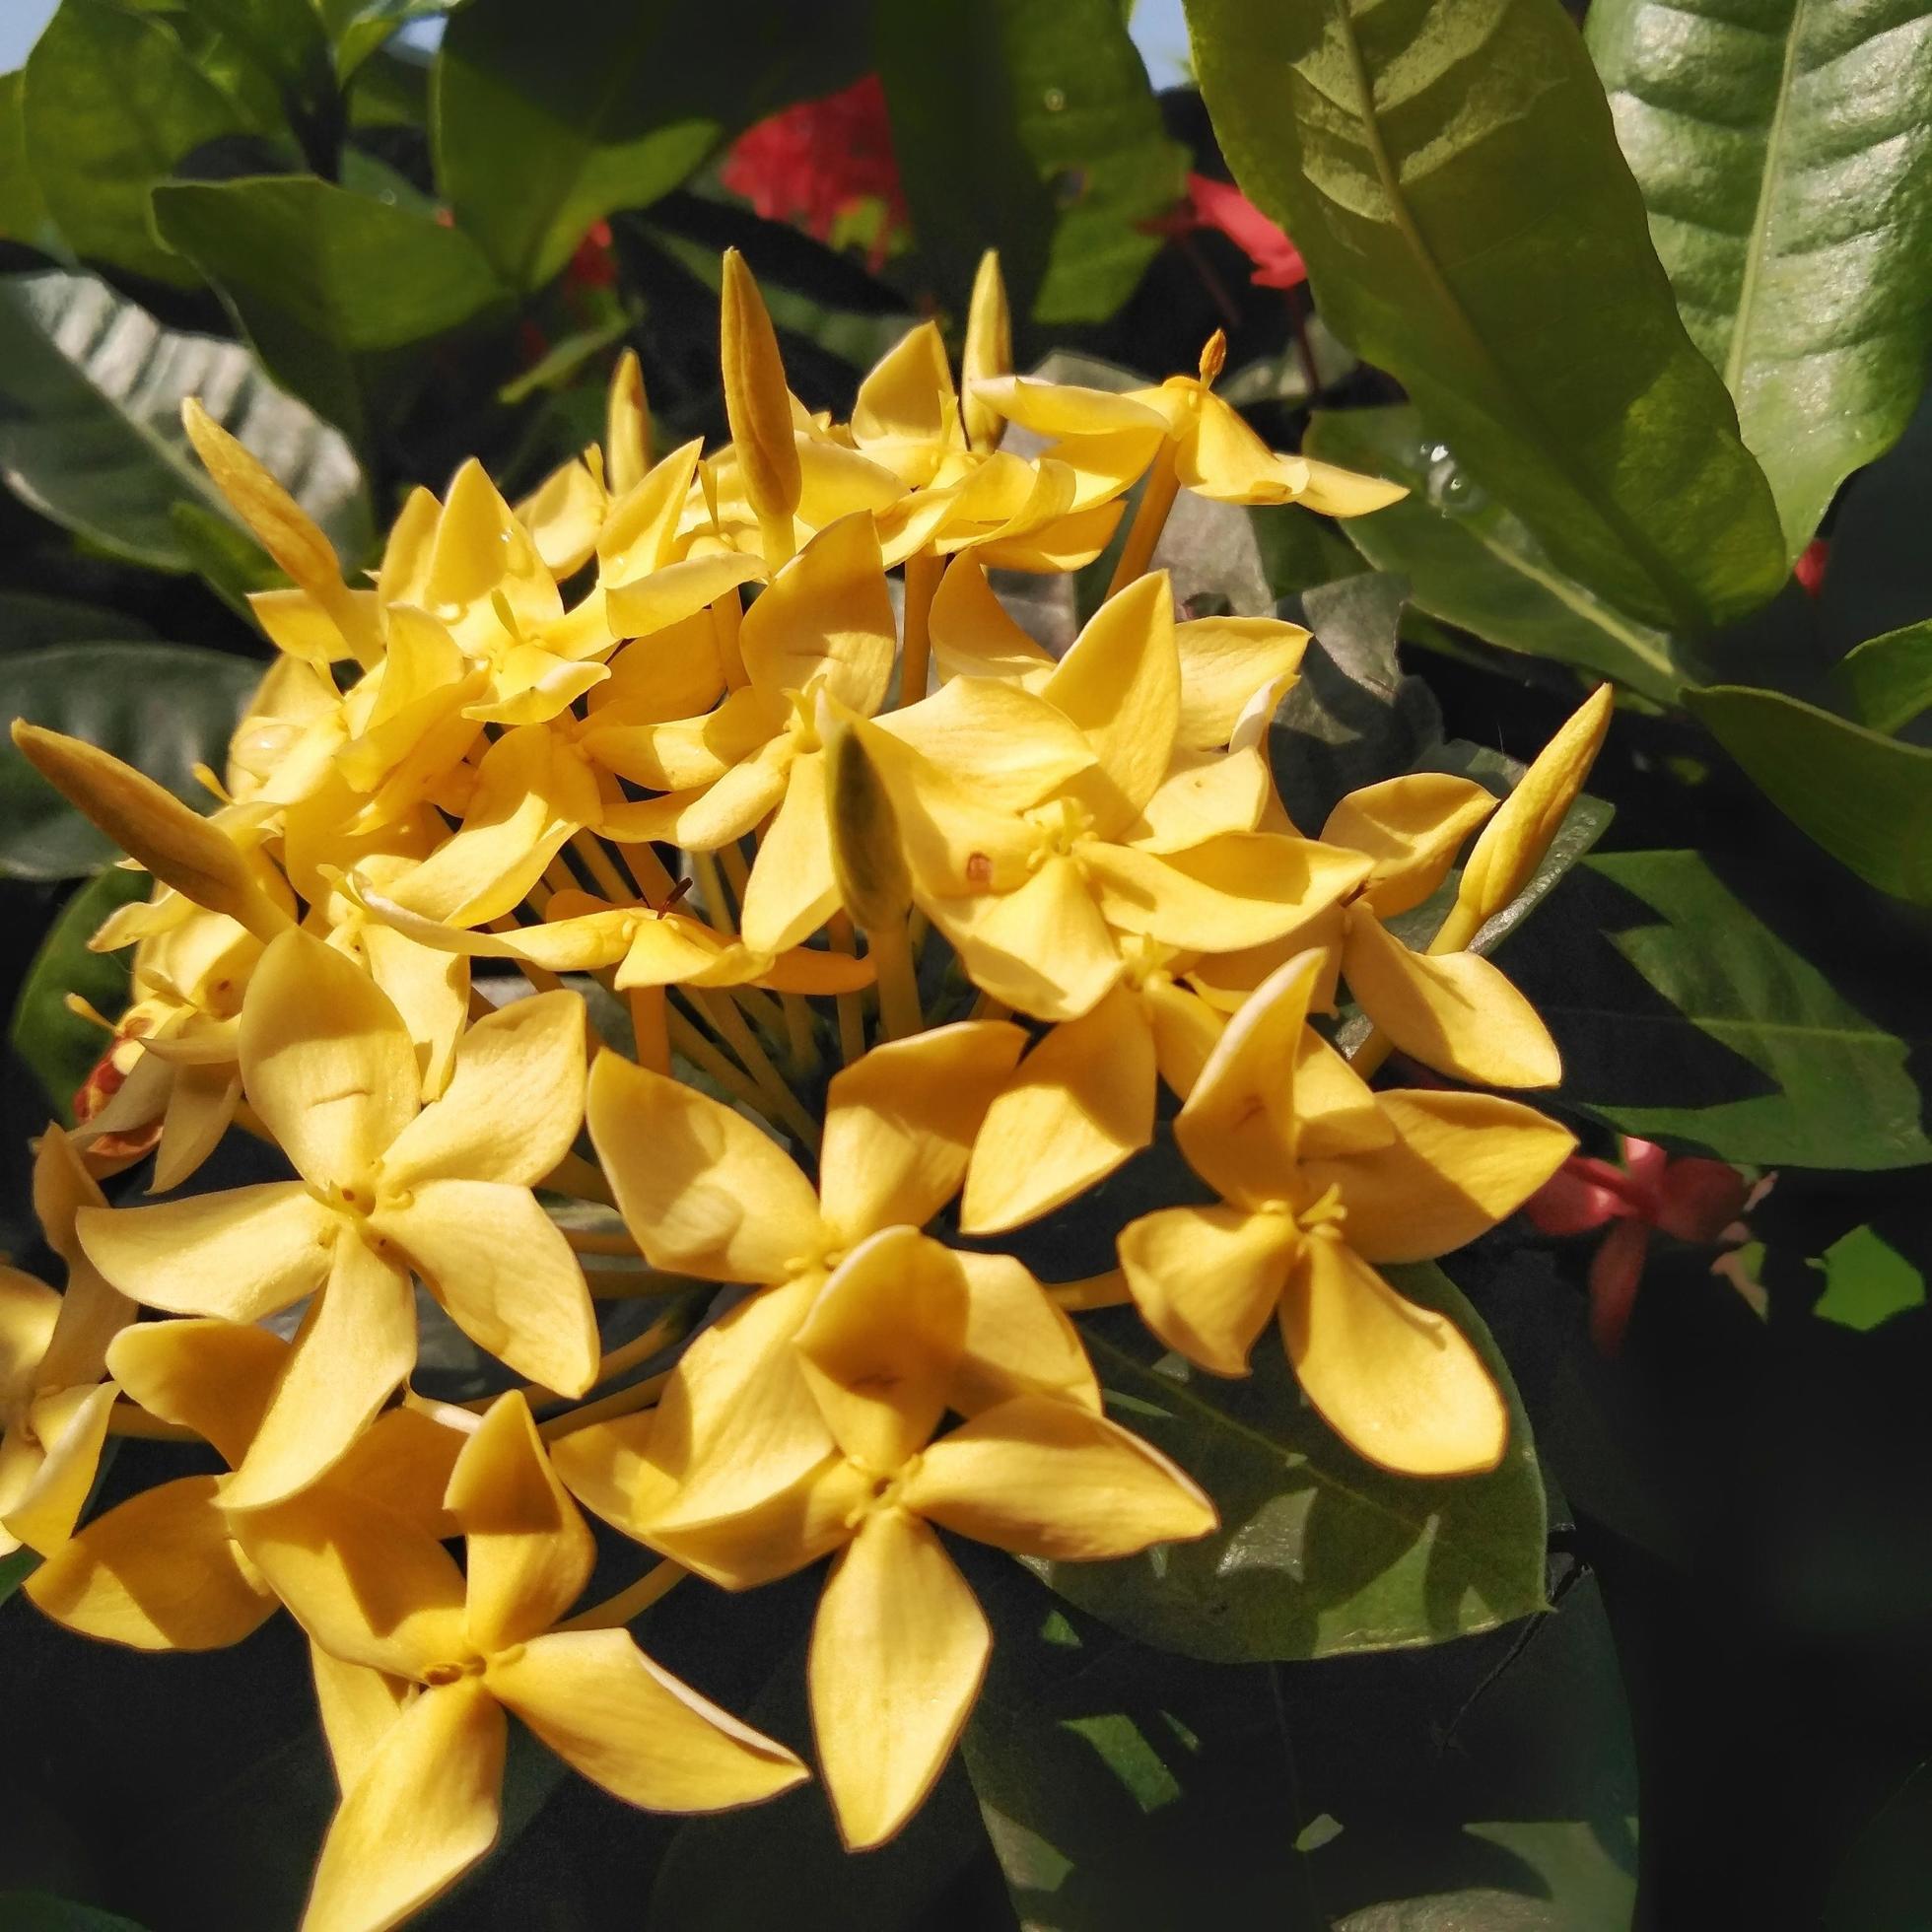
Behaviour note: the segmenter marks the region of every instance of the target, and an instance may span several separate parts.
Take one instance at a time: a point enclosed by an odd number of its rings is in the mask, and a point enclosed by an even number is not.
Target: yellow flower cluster
[[[1417,1475],[1483,1471],[1504,1451],[1505,1406],[1469,1342],[1375,1272],[1456,1248],[1508,1214],[1565,1156],[1571,1138],[1533,1109],[1472,1088],[1550,1086],[1558,1062],[1536,1013],[1468,941],[1538,862],[1600,741],[1608,701],[1587,704],[1505,804],[1456,776],[1402,776],[1351,794],[1309,839],[1275,796],[1264,733],[1308,638],[1286,621],[1178,615],[1149,557],[1176,492],[1360,513],[1396,491],[1264,447],[1200,373],[1126,396],[1007,377],[998,269],[982,274],[958,394],[937,328],[918,326],[867,376],[847,424],[808,414],[790,393],[759,294],[733,255],[724,273],[724,373],[732,444],[654,456],[635,362],[617,373],[605,441],[512,507],[475,463],[405,503],[372,582],[350,582],[321,534],[250,456],[190,403],[186,427],[212,475],[293,584],[253,601],[278,652],[203,817],[90,745],[17,724],[24,751],[157,881],[94,941],[135,951],[119,1089],[82,1129],[41,1140],[35,1200],[67,1290],[0,1272],[0,1521],[44,1557],[27,1592],[73,1629],[151,1650],[230,1644],[285,1606],[306,1631],[342,1793],[305,1924],[344,1932],[395,1925],[482,1855],[496,1832],[507,1711],[606,1790],[652,1809],[698,1812],[770,1797],[806,1769],[654,1664],[623,1626],[685,1574],[744,1590],[831,1555],[808,1657],[818,1764],[847,1843],[877,1845],[919,1806],[958,1737],[987,1662],[990,1629],[938,1532],[1053,1560],[1111,1558],[1214,1529],[1215,1509],[1186,1474],[1109,1417],[1070,1312],[1131,1300],[1161,1342],[1210,1372],[1238,1376],[1272,1314],[1309,1402],[1364,1457]],[[1166,1207],[1120,1227],[1118,1274],[1048,1288],[993,1238],[1075,1201],[1152,1140],[1162,1084],[1181,1150],[1219,1204]],[[1057,659],[1006,614],[988,571],[1071,572],[1104,553],[1138,483],[1110,596]],[[77,1527],[107,1431],[205,1439],[230,1470],[162,1483]],[[423,1295],[520,1385],[460,1407],[415,1389]],[[233,1124],[281,1150],[289,1179],[176,1196]],[[632,1589],[579,1610],[595,1548],[584,1509],[657,1556]],[[1386,925],[1432,894],[1474,835],[1454,911],[1426,955]],[[1379,1030],[1350,1063],[1310,1023],[1343,982]],[[1388,1044],[1464,1086],[1373,1091],[1365,1078]],[[649,1295],[671,1310],[629,1344],[606,1349],[597,1305]],[[155,1203],[109,1208],[93,1178],[152,1153]]]

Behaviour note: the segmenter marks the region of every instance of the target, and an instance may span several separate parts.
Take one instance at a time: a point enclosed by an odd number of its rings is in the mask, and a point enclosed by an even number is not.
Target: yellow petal
[[[1007,420],[1045,437],[1092,436],[1130,430],[1154,439],[1166,435],[1166,419],[1144,403],[1115,392],[1009,376],[974,381],[973,395]]]
[[[968,1318],[968,1288],[963,1271],[949,1250],[908,1226],[885,1229],[862,1242],[826,1280],[794,1342],[813,1395],[844,1455],[880,1476],[892,1474],[929,1438],[945,1410],[947,1390],[963,1349]]]
[[[962,416],[970,447],[986,452],[998,448],[1003,432],[1002,420],[987,401],[973,392],[976,382],[1009,375],[1012,361],[1010,311],[997,250],[989,249],[982,254],[970,298],[961,363],[961,379],[965,393],[961,400]]]
[[[656,1664],[620,1629],[554,1632],[537,1638],[490,1662],[487,1687],[547,1745],[585,1776],[627,1803],[661,1812],[711,1812],[762,1801],[803,1781],[808,1774],[793,1752],[742,1724]]]
[[[1123,840],[1139,851],[1159,855],[1179,853],[1228,833],[1252,833],[1263,826],[1276,805],[1272,775],[1258,750],[1252,748],[1228,753],[1178,752],[1166,776]]]
[[[926,908],[953,944],[974,984],[994,998],[1038,1018],[1055,1021],[1075,1018],[1090,1010],[1120,979],[1124,966],[1084,876],[1071,859],[1057,856],[1049,859],[1018,890],[972,899],[932,899]]]
[[[195,1431],[212,1444],[232,1468],[240,1462],[255,1432],[287,1355],[289,1344],[264,1329],[229,1321],[192,1319],[141,1324],[122,1330],[108,1349],[107,1367],[128,1396],[151,1414]]]
[[[785,1279],[828,1245],[814,1192],[787,1155],[743,1116],[692,1089],[604,1053],[591,1069],[586,1109],[591,1136],[628,1226],[653,1266],[716,1280],[767,1282]]]
[[[150,1192],[161,1193],[173,1190],[193,1175],[214,1149],[232,1122],[242,1088],[239,1070],[230,1066],[177,1066],[171,1089]]]
[[[39,1465],[23,1490],[6,1503],[3,1523],[9,1536],[45,1556],[54,1553],[72,1534],[95,1483],[116,1392],[110,1383],[41,1393],[30,1406],[27,1420],[40,1447]]]
[[[1218,616],[1176,624],[1175,638],[1181,668],[1181,702],[1176,743],[1185,748],[1207,749],[1225,745],[1239,716],[1256,691],[1297,668],[1311,636],[1300,626],[1268,617]]]
[[[612,495],[622,495],[647,473],[650,463],[651,431],[649,410],[639,358],[634,350],[625,348],[613,369],[606,403],[605,459],[606,480]]]
[[[384,1184],[407,1189],[424,1180],[455,1178],[532,1185],[555,1168],[570,1147],[582,1120],[585,1080],[585,1005],[578,994],[560,990],[515,1001],[482,1017],[460,1039],[448,1089],[411,1121],[393,1140],[384,1159]]]
[[[1005,1022],[969,1020],[876,1047],[833,1078],[828,1091],[820,1164],[822,1212],[839,1240],[849,1244],[891,1224],[923,1227],[951,1199],[966,1171],[968,1155],[993,1096],[1010,1072],[1025,1042],[1022,1029]]]
[[[606,586],[605,597],[610,625],[617,636],[647,638],[687,622],[743,584],[763,576],[763,566],[757,558],[736,553],[724,553],[668,564],[640,579]]]
[[[1308,478],[1295,501],[1309,510],[1331,517],[1346,518],[1366,515],[1400,500],[1409,493],[1404,485],[1369,477],[1304,456],[1300,458]]]
[[[457,952],[427,947],[384,926],[363,920],[359,936],[364,960],[373,980],[396,1007],[416,1048],[422,1068],[422,1092],[433,1098],[446,1089],[457,1041],[468,1016],[469,975]]]
[[[401,1680],[362,1665],[342,1662],[310,1640],[310,1660],[320,1719],[340,1791],[350,1789],[373,1753],[405,1708],[414,1687]]]
[[[1191,1166],[1224,1196],[1252,1208],[1282,1198],[1291,1187],[1296,1146],[1292,1079],[1311,988],[1322,961],[1319,953],[1300,953],[1278,967],[1232,1016],[1175,1122],[1175,1135]]]
[[[381,1207],[370,1219],[370,1228],[404,1257],[462,1330],[520,1376],[561,1395],[581,1396],[594,1381],[600,1353],[594,1312],[583,1273],[564,1235],[527,1189],[496,1182],[435,1179],[416,1183],[406,1206]]]
[[[241,1066],[249,1102],[306,1181],[316,1187],[365,1183],[374,1165],[418,1108],[421,1082],[413,1043],[393,1004],[353,961],[306,932],[292,932],[277,939],[261,956],[243,1005],[240,1037]]]
[[[727,421],[746,494],[761,520],[788,519],[798,503],[800,482],[793,429],[792,405],[776,336],[757,286],[736,248],[724,252],[721,311],[721,355]]]
[[[199,1476],[177,1479],[139,1493],[91,1522],[27,1579],[26,1592],[47,1616],[81,1634],[145,1650],[206,1650],[234,1644],[253,1631],[277,1607],[275,1598],[262,1592],[240,1557],[217,1500],[220,1478]]]
[[[1346,1212],[1346,1233],[1350,1246],[1370,1262],[1408,1262],[1434,1258],[1465,1245],[1502,1220],[1552,1175],[1576,1145],[1567,1130],[1527,1106],[1483,1093],[1387,1091],[1378,1096],[1397,1138],[1386,1146],[1303,1166],[1307,1183],[1318,1191],[1335,1184]]]
[[[707,610],[623,647],[610,661],[611,677],[590,694],[588,708],[592,719],[607,718],[613,724],[692,719],[709,711],[724,694],[724,682],[712,616]],[[581,742],[594,743],[594,733],[586,733]]]
[[[1414,952],[1386,932],[1372,911],[1362,907],[1351,910],[1342,969],[1357,1001],[1400,1051],[1440,1072],[1481,1084],[1517,1088],[1551,1087],[1561,1081],[1561,1062],[1556,1046],[1534,1007],[1490,961],[1467,951],[1435,957]]]
[[[595,1542],[548,1461],[523,1395],[513,1391],[497,1399],[461,1449],[450,1474],[447,1500],[466,1539],[466,1623],[471,1641],[487,1656],[547,1630],[580,1596],[595,1561]]]
[[[995,809],[1024,810],[1095,767],[1095,752],[1079,728],[1055,706],[1012,680],[961,675],[916,705],[886,715],[878,728],[913,748],[969,788],[974,798]]]
[[[990,586],[983,566],[970,554],[960,554],[950,562],[932,602],[929,619],[932,656],[942,676],[1009,680],[1037,689],[1051,674],[1055,660],[1007,612]]]
[[[814,1620],[807,1676],[819,1760],[842,1838],[850,1850],[868,1849],[893,1835],[925,1799],[948,1758],[979,1690],[991,1646],[991,1631],[972,1593],[930,1528],[902,1508],[871,1512],[833,1567]]]
[[[832,696],[861,715],[869,716],[882,705],[890,681],[896,646],[896,629],[876,530],[870,515],[860,513],[840,519],[820,532],[777,575],[745,615],[738,640],[754,687],[772,697],[823,678]]]
[[[587,1510],[635,1540],[645,1540],[638,1500],[641,1486],[648,1484],[668,1494],[670,1485],[660,1483],[661,1473],[650,1460],[651,1439],[657,1423],[655,1407],[576,1429],[547,1445],[551,1465],[574,1498]]]
[[[1352,1069],[1347,1061],[1310,1025],[1300,1035],[1294,1070],[1294,1105],[1297,1118],[1296,1152],[1303,1161],[1389,1145],[1396,1134],[1374,1091]]]
[[[497,1836],[507,1725],[502,1709],[476,1680],[467,1679],[418,1694],[369,1756],[332,1821],[320,1854],[301,1932],[386,1932],[440,1894],[489,1850]]]
[[[1139,994],[1153,1040],[1156,1063],[1161,1079],[1184,1101],[1189,1095],[1224,1031],[1224,1018],[1199,995],[1159,974],[1144,983]]]
[[[235,1322],[255,1322],[317,1289],[326,1277],[336,1218],[298,1183],[269,1183],[135,1208],[83,1208],[78,1218],[79,1235],[88,1255],[106,1279],[136,1299],[167,1312],[218,1316]]]
[[[1024,1555],[1091,1561],[1134,1553],[1154,1544],[1197,1538],[1217,1527],[1211,1502],[1180,1469],[1130,1432],[1088,1410],[1043,1396],[1024,1395],[984,1413],[928,1449],[902,1491],[908,1507],[954,1532]]]
[[[892,467],[907,483],[920,486],[932,481],[943,454],[962,446],[963,433],[944,343],[934,322],[926,321],[911,329],[873,368],[861,383],[849,422],[854,442],[868,457]]]
[[[377,579],[377,598],[380,606],[420,603],[427,594],[430,555],[442,508],[432,492],[419,485],[410,491],[388,534]]]
[[[557,972],[587,971],[609,966],[624,958],[639,919],[633,910],[613,907],[500,933],[460,929],[426,918],[394,902],[358,875],[349,883],[353,896],[383,926],[419,948],[453,955],[515,959]],[[566,896],[559,892],[552,904]]]
[[[978,538],[977,555],[986,567],[1051,574],[1064,574],[1083,569],[1095,561],[1111,542],[1125,507],[1116,501],[1079,509],[1081,477],[1070,471],[1064,495],[1068,513],[1011,537]],[[1069,465],[1055,463],[1056,468],[1069,472]]]
[[[311,1301],[258,1429],[223,1499],[231,1508],[243,1509],[278,1501],[311,1483],[338,1460],[410,1370],[417,1350],[414,1300],[406,1273],[346,1229],[336,1242],[329,1281]]]
[[[330,1489],[346,1496],[359,1496],[440,1541],[459,1535],[458,1526],[444,1504],[455,1459],[468,1438],[467,1432],[420,1410],[396,1406],[378,1415],[320,1481]]]
[[[605,508],[605,493],[580,457],[571,459],[552,471],[534,491],[516,506],[517,516],[528,530],[545,567],[560,580],[577,572],[593,554]]]
[[[16,719],[12,726],[13,741],[34,767],[118,847],[196,905],[232,917],[261,938],[270,939],[290,926],[289,915],[266,893],[247,856],[218,824],[195,813],[151,779],[89,743]]]
[[[1089,842],[1080,855],[1106,919],[1121,931],[1145,934],[1165,944],[1189,951],[1233,952],[1282,937],[1354,887],[1365,873],[1365,862],[1354,854],[1278,834],[1230,832],[1188,850],[1160,857],[1132,847]]]
[[[1231,406],[1211,392],[1200,392],[1191,423],[1178,441],[1176,471],[1183,486],[1217,501],[1237,503],[1283,502],[1299,496],[1307,486],[1308,470],[1302,458],[1272,451]]]
[[[969,1416],[1019,1394],[1047,1395],[1098,1413],[1101,1400],[1098,1385],[1074,1324],[1020,1262],[1008,1257],[960,1251],[956,1257],[970,1286],[965,1348],[948,1393],[948,1407]]]
[[[1166,774],[1180,718],[1181,690],[1169,583],[1165,572],[1140,578],[1101,605],[1044,685],[1041,694],[1081,729],[1097,759],[1106,782],[1097,775],[1079,782],[1078,794],[1094,812],[1100,837],[1110,836],[1133,822]]]
[[[740,908],[740,926],[747,947],[768,956],[794,946],[820,929],[839,905],[839,889],[835,878],[826,789],[826,754],[814,751],[794,759],[785,795],[760,843]]]
[[[749,833],[784,799],[795,751],[790,735],[773,738],[759,747],[755,753],[698,789],[678,792],[627,807],[621,833],[605,813],[604,835],[635,843],[648,839],[676,844],[689,851],[713,851]]]
[[[1383,917],[1392,917],[1423,902],[1442,881],[1464,840],[1494,811],[1496,799],[1480,784],[1445,773],[1415,773],[1368,786],[1345,796],[1335,807],[1322,831],[1322,842],[1361,852],[1374,862],[1362,892],[1368,904]]]
[[[993,1101],[972,1150],[961,1208],[961,1231],[979,1235],[1010,1228],[1059,1207],[1113,1171],[1152,1139],[1156,1081],[1153,1036],[1140,1000],[1118,985],[1085,1015],[1055,1027],[1038,1043]]]
[[[0,1389],[31,1388],[53,1334],[63,1301],[56,1290],[26,1273],[0,1264]]]
[[[695,477],[703,439],[694,439],[668,452],[634,481],[621,488],[611,479],[613,498],[597,541],[601,578],[607,585],[633,581],[669,563],[674,551],[679,521]]]
[[[1442,1476],[1480,1473],[1497,1466],[1507,1442],[1507,1413],[1497,1386],[1470,1344],[1445,1317],[1401,1298],[1345,1241],[1316,1237],[1304,1243],[1302,1261],[1281,1305],[1280,1325],[1286,1350],[1307,1397],[1341,1436],[1369,1461],[1400,1473]]]
[[[474,457],[462,463],[452,481],[429,549],[425,595],[434,614],[456,625],[460,637],[472,615],[496,623],[488,602],[495,591],[503,591],[517,616],[540,618],[560,612],[561,602],[529,537],[481,465]]]
[[[1301,1236],[1286,1213],[1252,1213],[1242,1208],[1223,1206],[1163,1209],[1130,1223],[1118,1236],[1119,1253],[1128,1285],[1143,1321],[1165,1345],[1214,1374],[1246,1375],[1250,1351],[1280,1297]]]

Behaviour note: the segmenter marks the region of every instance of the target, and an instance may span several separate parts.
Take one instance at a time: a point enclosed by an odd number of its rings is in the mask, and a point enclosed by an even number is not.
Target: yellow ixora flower
[[[416,1346],[412,1270],[472,1338],[530,1380],[567,1395],[582,1394],[594,1380],[600,1349],[587,1288],[568,1244],[529,1189],[564,1158],[581,1119],[585,1054],[583,1001],[567,992],[535,997],[486,1016],[464,1034],[445,1094],[424,1107],[415,1046],[395,1006],[349,958],[296,931],[271,943],[256,969],[240,1021],[239,1056],[247,1102],[294,1164],[300,1178],[134,1208],[84,1210],[80,1241],[103,1275],[136,1298],[163,1311],[252,1323],[309,1296],[310,1306],[252,1443],[225,1495],[232,1508],[272,1502],[313,1481],[344,1452],[413,1366]]]
[[[768,1462],[734,1512],[698,1521],[653,1519],[644,1536],[684,1566],[733,1590],[768,1581],[838,1551],[814,1619],[807,1677],[819,1759],[843,1840],[854,1850],[878,1844],[902,1828],[937,1777],[977,1695],[992,1636],[973,1594],[934,1533],[938,1528],[1023,1555],[1078,1560],[1128,1555],[1157,1543],[1202,1537],[1217,1524],[1212,1504],[1178,1468],[1090,1406],[1036,1392],[1014,1393],[980,1408],[961,1392],[976,1298],[966,1260],[909,1227],[892,1227],[863,1240],[817,1287],[794,1343],[812,1404],[811,1458],[790,1479]],[[932,1439],[946,1411],[976,1408],[961,1426]]]
[[[1309,999],[1323,965],[1320,953],[1302,953],[1280,966],[1234,1015],[1175,1122],[1176,1138],[1192,1168],[1223,1198],[1217,1207],[1165,1208],[1133,1221],[1118,1238],[1127,1286],[1144,1321],[1166,1345],[1215,1374],[1240,1375],[1269,1316],[1276,1314],[1287,1354],[1309,1399],[1341,1436],[1367,1459],[1400,1472],[1442,1476],[1493,1468],[1506,1446],[1506,1413],[1501,1396],[1474,1348],[1444,1317],[1406,1301],[1375,1271],[1375,1264],[1424,1261],[1464,1245],[1499,1222],[1553,1173],[1575,1144],[1567,1131],[1522,1104],[1479,1093],[1396,1090],[1372,1095],[1374,1117],[1347,1136],[1347,1150],[1310,1154],[1297,1099]]]
[[[760,1801],[794,1786],[808,1774],[791,1751],[734,1720],[651,1660],[622,1628],[555,1627],[586,1584],[595,1556],[593,1538],[549,1466],[523,1397],[514,1392],[495,1402],[453,1462],[444,1501],[466,1543],[462,1570],[429,1528],[329,1484],[236,1521],[246,1555],[307,1630],[318,1654],[317,1688],[343,1795],[323,1844],[302,1932],[384,1932],[435,1897],[491,1848],[498,1827],[509,1712],[582,1774],[626,1802],[658,1812],[709,1812]]]
[[[112,1380],[104,1380],[105,1355],[112,1338],[135,1318],[133,1305],[104,1282],[76,1238],[76,1217],[104,1200],[63,1130],[49,1123],[36,1151],[33,1185],[34,1207],[47,1245],[67,1266],[65,1293],[12,1267],[0,1266],[0,1556],[27,1546],[45,1555],[56,1552],[71,1534],[93,1484],[116,1393]]]

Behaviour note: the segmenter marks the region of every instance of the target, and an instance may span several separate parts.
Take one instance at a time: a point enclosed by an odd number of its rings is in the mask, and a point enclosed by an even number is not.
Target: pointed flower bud
[[[1011,320],[1007,296],[997,249],[989,249],[982,255],[971,297],[962,360],[962,417],[971,448],[985,454],[1000,448],[1006,420],[974,392],[977,380],[1002,378],[1012,374]]]
[[[862,930],[875,932],[905,919],[911,904],[911,883],[895,811],[884,783],[858,731],[849,725],[836,726],[827,743],[830,760],[830,807],[834,874],[845,907]]]
[[[722,370],[727,418],[747,496],[770,545],[780,549],[766,561],[776,566],[792,554],[791,522],[800,498],[801,478],[785,371],[770,317],[752,275],[736,249],[726,249],[724,259],[721,335]]]
[[[649,409],[640,361],[635,351],[626,348],[613,371],[607,400],[604,482],[611,497],[622,496],[640,481],[651,465],[651,437]]]

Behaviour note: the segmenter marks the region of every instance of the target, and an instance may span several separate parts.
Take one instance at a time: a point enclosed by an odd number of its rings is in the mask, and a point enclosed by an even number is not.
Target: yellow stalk
[[[607,1206],[615,1206],[608,1182],[600,1169],[573,1152],[566,1154],[561,1162],[537,1183],[540,1188]]]
[[[1145,573],[1178,493],[1177,445],[1170,439],[1164,439],[1146,477],[1124,548],[1108,587],[1109,597]]]
[[[1071,1313],[1102,1309],[1127,1304],[1131,1299],[1124,1274],[1117,1270],[1071,1282],[1049,1285],[1048,1293],[1063,1310]]]
[[[597,1300],[641,1299],[689,1291],[699,1284],[690,1277],[668,1274],[662,1271],[612,1266],[588,1265],[583,1269],[591,1294]]]
[[[640,1253],[635,1239],[626,1231],[600,1232],[563,1226],[560,1230],[573,1251],[580,1255],[592,1255],[634,1257]]]
[[[741,590],[734,586],[723,594],[711,608],[715,645],[721,668],[727,687],[734,690],[747,687],[750,680],[743,660],[739,640],[742,616]]]
[[[728,989],[715,990],[693,987],[684,991],[743,1065],[763,1098],[761,1106],[775,1122],[782,1122],[816,1151],[821,1130],[791,1090],[743,1018]]]
[[[762,1115],[767,1111],[768,1101],[756,1084],[675,1006],[667,1006],[667,1020],[670,1042],[675,1051],[698,1068],[740,1102]]]
[[[627,997],[635,1040],[637,1063],[649,1070],[668,1075],[670,1071],[670,1047],[666,991],[662,986],[631,988]]]
[[[946,564],[928,547],[907,558],[904,571],[903,644],[897,704],[901,708],[915,704],[927,695],[931,657],[930,616],[932,604]]]
[[[555,1626],[560,1631],[622,1627],[656,1602],[690,1572],[668,1559],[661,1559],[635,1583],[623,1591]]]
[[[850,1067],[865,1052],[862,1007],[860,996],[856,991],[836,994],[835,1001],[842,1065]],[[850,956],[856,953],[856,940],[850,916],[839,910],[828,922],[828,937],[832,949]]]
[[[904,920],[885,927],[866,930],[867,954],[874,961],[878,991],[881,1027],[887,1039],[901,1039],[920,1032],[924,1026],[915,966]]]
[[[580,831],[570,841],[571,850],[586,866],[594,882],[611,903],[621,905],[639,903],[638,896],[618,868],[603,844],[587,832]]]
[[[703,900],[706,914],[713,927],[727,935],[735,935],[736,929],[734,908],[725,891],[722,875],[713,854],[705,851],[686,854]]]
[[[597,1423],[637,1412],[655,1404],[668,1380],[670,1370],[646,1379],[609,1397],[577,1408],[539,1423],[538,1432],[546,1441],[558,1439]]]

